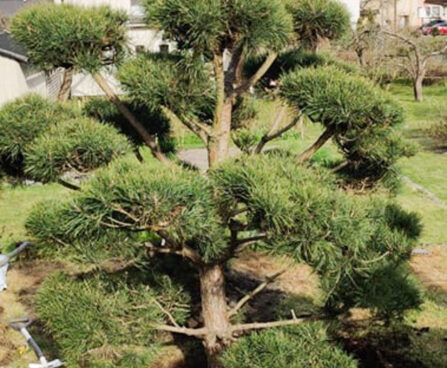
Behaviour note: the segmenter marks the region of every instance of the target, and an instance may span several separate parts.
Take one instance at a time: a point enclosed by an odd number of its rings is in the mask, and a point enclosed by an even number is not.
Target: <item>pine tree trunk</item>
[[[208,368],[223,368],[218,360],[222,351],[228,344],[230,340],[230,323],[228,315],[224,279],[223,267],[220,265],[204,266],[200,272],[202,314],[204,322],[204,327],[209,330],[204,340],[204,344],[208,359]]]
[[[75,68],[71,67],[65,69],[63,75],[63,79],[58,95],[58,101],[62,103],[64,103],[68,100],[70,96],[73,78],[74,73],[74,69]]]
[[[108,97],[111,102],[115,104],[118,109],[121,113],[138,133],[146,144],[150,149],[153,155],[157,159],[162,162],[170,165],[171,163],[167,157],[161,152],[157,143],[153,136],[150,135],[141,123],[122,102],[120,99],[112,89],[102,75],[98,72],[93,75],[94,79],[98,85]]]
[[[232,119],[233,101],[230,99],[226,99],[222,108],[220,115],[216,117],[216,121],[214,129],[213,135],[210,139],[208,146],[208,155],[209,167],[212,167],[228,158],[229,154],[230,145],[231,137],[231,125]]]
[[[414,93],[414,97],[417,102],[422,102],[423,100],[423,81],[424,77],[423,75],[419,75],[414,79],[413,83]]]

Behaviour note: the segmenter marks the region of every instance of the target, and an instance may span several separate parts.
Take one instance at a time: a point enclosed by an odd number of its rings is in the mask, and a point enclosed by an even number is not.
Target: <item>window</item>
[[[431,8],[432,14],[432,16],[435,17],[440,17],[441,15],[441,10],[439,6],[434,6]]]
[[[137,45],[135,48],[136,53],[144,53],[145,51],[145,47],[142,45]]]
[[[160,52],[163,53],[169,53],[169,44],[162,44],[158,47],[160,48]]]
[[[431,8],[430,6],[426,6],[425,9],[426,17],[431,17]]]

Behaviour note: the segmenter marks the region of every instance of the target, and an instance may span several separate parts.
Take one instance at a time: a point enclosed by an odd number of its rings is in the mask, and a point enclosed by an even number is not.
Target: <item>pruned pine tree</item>
[[[134,275],[131,287],[122,278],[123,290],[108,285],[125,276],[106,273],[101,277],[103,286],[96,291],[115,304],[116,296],[147,284],[145,273],[163,274],[168,270],[155,264],[172,265],[171,279],[183,285],[193,284],[192,291],[199,285],[200,295],[196,299],[201,307],[198,316],[193,302],[186,305],[188,315],[202,322],[196,327],[187,327],[184,317],[176,319],[175,305],[188,299],[181,297],[171,304],[159,293],[159,311],[142,325],[135,320],[134,333],[120,340],[122,344],[135,343],[134,336],[154,336],[157,330],[194,337],[204,342],[210,367],[221,367],[221,353],[227,350],[239,336],[258,330],[313,323],[312,321],[345,314],[353,307],[370,308],[376,318],[387,320],[401,316],[420,302],[417,290],[401,272],[421,231],[418,218],[395,205],[378,199],[357,199],[337,188],[336,180],[324,170],[316,170],[299,166],[287,157],[258,155],[227,162],[210,170],[206,176],[181,169],[167,169],[159,163],[142,164],[132,159],[120,160],[95,175],[72,200],[62,203],[45,203],[34,210],[27,222],[27,228],[39,241],[50,245],[46,252],[63,254],[65,259],[71,254],[83,262],[96,262],[97,268],[118,259],[121,265],[118,269]],[[272,255],[284,255],[309,264],[320,277],[324,301],[323,308],[304,316],[291,314],[265,322],[244,322],[243,307],[283,273],[287,268],[274,275],[231,305],[227,295],[225,268],[228,262],[255,246],[257,251]],[[46,293],[42,295],[39,304],[48,326],[63,346],[74,346],[74,337],[84,333],[81,327],[89,324],[88,318],[75,325],[57,321],[68,317],[64,306],[74,297],[79,305],[78,294],[69,293],[59,282],[50,281]],[[116,337],[99,327],[95,334],[84,339],[85,353],[114,342]],[[148,297],[145,305],[131,298],[123,306],[128,312],[142,308],[157,309],[157,301]],[[130,317],[119,309],[110,315],[124,323]],[[254,359],[255,352],[247,349],[244,359]],[[282,334],[278,331],[271,343],[280,343]],[[128,266],[137,263],[141,265],[134,272]],[[88,274],[77,281],[89,280]],[[87,310],[96,304],[85,304]]]
[[[170,120],[182,123],[201,138],[208,150],[210,169],[204,174],[154,162],[140,163],[130,159],[119,160],[96,174],[75,197],[64,203],[45,203],[34,209],[27,222],[27,231],[47,246],[43,251],[93,264],[86,273],[66,281],[60,276],[48,280],[39,297],[39,313],[74,366],[84,364],[102,352],[112,360],[111,366],[126,366],[120,358],[143,351],[155,342],[158,332],[168,332],[196,338],[203,342],[210,368],[245,366],[282,368],[307,364],[324,367],[336,362],[349,368],[356,363],[340,349],[330,347],[321,328],[314,324],[316,320],[332,318],[348,313],[352,307],[368,308],[377,319],[389,320],[420,304],[417,289],[405,275],[405,265],[421,230],[418,217],[385,200],[358,198],[341,190],[338,181],[328,170],[299,164],[287,155],[247,155],[233,161],[227,158],[235,120],[248,115],[237,111],[245,94],[258,83],[275,61],[279,52],[293,41],[293,19],[281,0],[145,0],[147,20],[164,31],[167,38],[177,42],[179,51],[171,55],[141,55],[120,67],[119,78],[136,104],[162,111]],[[399,117],[394,105],[363,80],[329,68],[296,73],[284,79],[283,100],[298,109],[292,122],[283,127],[274,124],[270,138],[278,137],[297,123],[303,113],[323,124],[332,137],[367,131],[371,125],[386,126],[394,124]],[[244,308],[286,270],[279,271],[232,303],[228,296],[226,268],[234,258],[253,249],[271,255],[281,255],[309,265],[319,275],[323,304],[309,315],[273,314],[270,321],[247,321]],[[269,51],[258,68],[248,76],[243,75],[244,64],[250,55]],[[162,273],[186,289],[151,287],[151,282],[159,280]],[[309,83],[308,96],[299,96],[298,89]],[[290,353],[290,342],[297,340],[297,354]],[[270,358],[260,362],[257,354],[261,349]],[[194,318],[198,325],[187,325],[185,314]],[[313,343],[302,338],[305,334],[317,334]],[[358,92],[372,98],[358,98],[347,101]],[[285,352],[282,360],[272,360],[278,351]],[[75,318],[65,322],[67,308]],[[332,80],[334,86],[322,92],[319,86],[328,86]],[[147,366],[147,361],[139,363],[134,366]],[[83,350],[77,345],[82,337]],[[80,315],[80,307],[89,312]],[[370,118],[377,109],[377,119]],[[399,304],[392,296],[399,295]]]
[[[135,131],[140,135],[155,157],[164,162],[169,161],[159,148],[156,137],[148,132],[144,122],[139,121],[128,107],[119,98],[100,71],[105,67],[118,64],[126,53],[126,29],[127,16],[124,12],[112,10],[108,7],[99,7],[85,8],[64,4],[60,5],[50,4],[38,4],[27,8],[19,12],[11,21],[11,31],[15,39],[25,47],[31,61],[40,68],[44,70],[65,69],[65,75],[60,94],[60,100],[66,100],[68,92],[71,88],[71,80],[75,71],[83,71],[91,74],[99,86],[118,109]]]

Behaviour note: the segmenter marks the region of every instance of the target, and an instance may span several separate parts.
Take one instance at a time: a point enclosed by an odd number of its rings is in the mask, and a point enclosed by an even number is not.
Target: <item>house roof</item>
[[[44,2],[52,2],[52,0],[0,0],[0,14],[1,14],[5,16],[10,17],[14,15],[22,8],[26,6],[29,6],[37,3]]]
[[[3,56],[14,59],[20,62],[28,62],[28,58],[25,51],[23,47],[22,47],[13,40],[11,36],[8,32],[0,32],[0,56]]]

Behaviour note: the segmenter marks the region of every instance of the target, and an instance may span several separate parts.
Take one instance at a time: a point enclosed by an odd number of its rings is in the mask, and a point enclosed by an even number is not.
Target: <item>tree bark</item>
[[[223,269],[221,265],[203,266],[200,271],[201,294],[202,310],[202,315],[204,322],[204,327],[207,331],[204,338],[204,344],[208,359],[208,368],[223,368],[218,360],[221,352],[229,343],[231,338],[231,327],[227,310],[227,306],[225,288]]]
[[[417,102],[422,102],[423,100],[423,84],[424,76],[422,73],[414,78],[413,83],[414,97]]]
[[[118,109],[121,113],[133,127],[138,133],[146,144],[150,149],[154,157],[160,161],[166,164],[171,165],[170,160],[161,152],[157,143],[154,137],[149,134],[142,124],[122,102],[120,99],[112,89],[102,75],[98,72],[93,75],[94,79],[98,85],[104,92],[108,97],[111,102],[115,104]]]
[[[227,98],[224,102],[219,116],[216,116],[216,118],[212,135],[209,140],[208,149],[209,168],[213,167],[228,158],[231,138],[231,126],[233,106],[233,102],[231,98]]]
[[[329,128],[327,128],[324,132],[313,145],[298,156],[298,163],[301,164],[305,162],[311,158],[315,152],[316,152],[332,137],[334,133],[333,129]]]
[[[71,67],[65,69],[63,75],[63,79],[58,95],[58,101],[62,103],[65,103],[69,98],[70,97],[73,78],[74,73],[74,69],[75,68]]]

